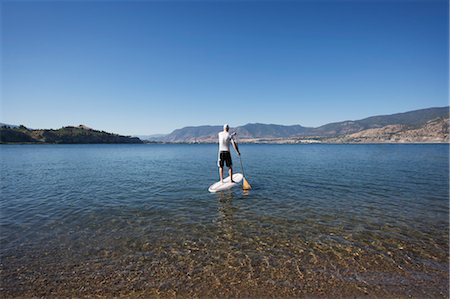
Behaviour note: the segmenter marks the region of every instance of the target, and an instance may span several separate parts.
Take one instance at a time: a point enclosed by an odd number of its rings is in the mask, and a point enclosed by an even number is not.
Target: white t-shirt
[[[233,138],[233,136],[227,132],[223,131],[218,134],[219,140],[219,152],[222,151],[230,151],[230,150],[229,146],[231,141]]]

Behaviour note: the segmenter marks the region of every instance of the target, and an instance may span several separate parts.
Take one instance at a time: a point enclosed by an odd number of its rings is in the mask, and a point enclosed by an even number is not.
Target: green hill
[[[80,144],[121,143],[143,143],[139,138],[119,135],[91,129],[81,125],[78,127],[74,127],[70,126],[55,130],[51,129],[40,130],[42,129],[35,130],[29,129],[23,126],[13,128],[8,126],[2,126],[0,129],[0,143],[36,143],[59,144]]]

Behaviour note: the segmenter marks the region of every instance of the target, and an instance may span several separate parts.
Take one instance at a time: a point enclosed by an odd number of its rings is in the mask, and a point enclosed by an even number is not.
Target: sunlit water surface
[[[147,296],[180,297],[293,297],[303,296],[324,297],[444,297],[448,297],[449,145],[241,145],[246,177],[254,189],[247,193],[238,188],[217,195],[207,192],[208,186],[218,179],[216,145],[1,145],[0,149],[1,163],[0,237],[1,277],[1,296],[89,297],[102,296],[143,297]],[[241,171],[238,158],[233,156],[236,171]]]

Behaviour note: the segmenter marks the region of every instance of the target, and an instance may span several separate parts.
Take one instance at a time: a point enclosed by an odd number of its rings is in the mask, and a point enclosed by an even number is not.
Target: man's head
[[[224,130],[224,131],[228,132],[229,130],[229,125],[228,124],[224,124],[223,128]]]

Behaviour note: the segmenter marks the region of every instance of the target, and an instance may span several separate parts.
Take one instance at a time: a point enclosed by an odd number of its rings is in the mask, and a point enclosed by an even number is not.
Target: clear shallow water
[[[237,297],[296,297],[304,295],[318,297],[360,296],[391,297],[448,297],[449,145],[241,145],[246,175],[253,188],[248,194],[239,189],[219,194],[208,194],[207,187],[218,179],[216,145],[1,145],[0,245],[2,297],[17,296],[76,297],[90,296]],[[238,159],[234,156],[235,169],[240,170]]]

